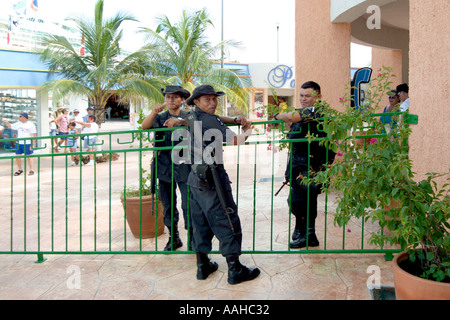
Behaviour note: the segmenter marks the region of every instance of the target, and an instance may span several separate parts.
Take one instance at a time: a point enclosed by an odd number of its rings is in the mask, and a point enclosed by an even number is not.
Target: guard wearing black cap
[[[179,214],[177,207],[177,197],[176,192],[177,184],[180,191],[182,199],[182,208],[185,224],[185,229],[189,231],[189,239],[192,239],[192,225],[189,220],[188,213],[188,199],[187,180],[190,170],[190,164],[184,163],[172,164],[172,155],[172,150],[159,150],[154,156],[154,160],[157,159],[157,164],[152,163],[153,168],[152,173],[154,175],[156,164],[159,189],[158,195],[164,207],[164,224],[169,229],[170,237],[168,242],[164,250],[169,251],[175,250],[183,246],[178,230]],[[179,86],[168,86],[161,90],[165,98],[164,104],[158,104],[154,106],[150,115],[142,122],[142,129],[146,130],[148,129],[183,126],[183,119],[188,113],[180,108],[191,93]],[[156,132],[155,141],[155,147],[172,147],[172,131]],[[163,112],[166,106],[168,110]],[[180,154],[185,150],[179,150]],[[172,171],[173,164],[174,170]]]
[[[240,221],[232,194],[231,183],[223,164],[221,155],[224,141],[235,145],[243,143],[250,135],[252,131],[251,123],[244,118],[221,118],[214,114],[218,105],[218,97],[223,96],[225,92],[216,92],[211,85],[201,85],[195,89],[191,97],[187,101],[187,105],[196,105],[195,110],[188,115],[187,121],[191,134],[191,158],[192,168],[187,181],[191,191],[190,199],[192,223],[194,227],[193,248],[197,256],[197,279],[201,280],[205,279],[218,268],[217,263],[209,261],[208,255],[212,249],[212,240],[215,235],[218,240],[221,254],[226,258],[228,265],[228,284],[237,284],[243,281],[253,280],[261,273],[258,268],[251,269],[244,266],[238,261],[241,254],[242,234]],[[241,124],[244,133],[237,135],[225,125],[224,121],[229,124],[233,122]]]

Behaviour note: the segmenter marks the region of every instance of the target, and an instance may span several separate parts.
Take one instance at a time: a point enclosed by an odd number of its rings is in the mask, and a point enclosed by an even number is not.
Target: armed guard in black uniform
[[[169,251],[175,250],[183,246],[182,241],[179,236],[178,226],[179,218],[179,212],[177,208],[177,200],[176,189],[178,185],[182,199],[182,208],[185,226],[189,233],[188,239],[191,243],[192,237],[192,224],[188,215],[188,199],[187,180],[190,170],[190,165],[186,163],[178,163],[176,164],[172,162],[172,150],[161,150],[155,152],[152,163],[152,177],[157,176],[159,188],[158,193],[164,209],[164,224],[169,229],[170,237],[164,250]],[[142,122],[142,130],[170,127],[183,126],[183,120],[187,115],[187,111],[181,110],[181,106],[191,94],[180,86],[167,86],[166,89],[162,89],[165,99],[165,104],[154,106],[150,115]],[[171,147],[173,143],[172,140],[172,131],[161,131],[155,133],[155,147]],[[185,150],[179,150],[179,152],[188,152]],[[163,112],[167,105],[168,110]],[[191,250],[190,243],[187,247]]]
[[[321,192],[321,185],[317,185],[313,183],[308,186],[301,182],[302,177],[311,177],[320,170],[323,170],[325,164],[334,162],[335,154],[332,150],[320,145],[319,141],[311,141],[310,145],[307,141],[305,142],[292,142],[292,162],[289,154],[288,162],[285,174],[286,180],[291,186],[290,194],[288,200],[292,213],[296,218],[295,227],[292,236],[291,248],[315,247],[319,246],[319,241],[315,233],[315,222],[317,215],[317,202],[318,196]],[[320,128],[320,123],[317,119],[321,117],[320,110],[316,108],[315,103],[321,100],[321,89],[319,85],[312,80],[303,84],[300,90],[300,100],[302,108],[293,113],[283,113],[274,115],[274,119],[286,121],[291,127],[288,137],[290,139],[302,139],[306,138],[308,134],[318,137],[323,137],[327,135]],[[308,199],[309,201],[309,212],[308,209]]]
[[[188,179],[188,184],[191,190],[190,201],[194,231],[193,248],[197,256],[197,279],[201,280],[205,279],[218,268],[217,263],[211,262],[208,256],[212,249],[212,240],[215,235],[219,241],[219,251],[226,259],[228,266],[228,283],[235,284],[256,278],[260,273],[259,268],[248,268],[240,263],[239,258],[241,254],[242,236],[241,224],[232,194],[231,182],[224,167],[221,155],[224,141],[233,145],[242,144],[252,132],[251,122],[247,121],[244,117],[236,118],[222,118],[214,114],[218,104],[218,96],[224,96],[224,92],[216,92],[211,85],[201,85],[195,89],[191,97],[187,101],[187,105],[196,105],[196,109],[188,114],[187,121],[191,134],[192,143],[191,156],[192,169]],[[244,133],[237,135],[225,125],[232,122],[241,124]]]

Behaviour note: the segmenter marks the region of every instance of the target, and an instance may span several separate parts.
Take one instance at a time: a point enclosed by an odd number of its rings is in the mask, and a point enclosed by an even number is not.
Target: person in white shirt
[[[79,122],[75,120],[74,122],[79,124],[83,126],[84,128],[83,133],[88,134],[97,133],[99,130],[98,124],[95,121],[95,116],[93,115],[88,115],[87,120],[88,118],[88,122]],[[86,136],[84,139],[84,147],[88,152],[90,151],[94,151],[95,149],[95,145],[97,141],[97,136],[89,135],[91,136]],[[92,166],[94,163],[94,154],[89,154],[90,160],[86,165],[87,166]]]
[[[83,118],[80,114],[79,110],[77,109],[76,108],[73,112],[73,114],[70,118],[70,122],[76,121],[80,122],[84,122],[83,119]],[[81,124],[77,123],[75,129],[80,132],[81,132],[82,128],[83,128]],[[87,120],[86,122],[88,122]]]
[[[401,112],[405,112],[405,111],[409,110],[409,106],[410,102],[409,97],[409,88],[408,84],[404,83],[402,84],[397,86],[396,90],[397,94],[400,99],[401,102],[400,109]]]
[[[21,113],[19,116],[19,122],[11,124],[5,119],[2,120],[7,126],[9,128],[18,132],[17,139],[37,137],[37,132],[36,128],[34,124],[28,121],[29,117],[27,113]],[[20,140],[18,144],[18,148],[15,152],[16,155],[23,155],[24,153],[27,155],[31,155],[34,153],[33,149],[33,145],[35,146],[37,140]],[[21,158],[16,158],[16,163],[18,167],[18,171],[14,173],[14,176],[18,176],[23,173],[22,166],[22,162]],[[27,161],[30,170],[28,175],[34,175],[33,166],[33,159],[28,156]]]
[[[76,123],[75,130],[79,133],[81,133],[83,128],[83,127],[80,123],[80,122],[84,122],[83,119],[83,118],[80,114],[79,110],[77,109],[76,108],[73,112],[73,116],[70,118],[70,122],[78,121],[77,122],[79,123]],[[78,149],[79,148],[83,147],[80,145],[82,144],[78,145]]]

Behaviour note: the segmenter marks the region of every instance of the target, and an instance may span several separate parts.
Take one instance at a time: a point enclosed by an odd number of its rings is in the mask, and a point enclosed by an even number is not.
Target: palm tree
[[[173,25],[166,15],[157,18],[158,26],[155,31],[147,28],[141,28],[146,35],[149,45],[148,49],[152,51],[154,59],[150,62],[150,74],[167,77],[171,83],[179,85],[192,92],[197,85],[204,84],[209,84],[214,86],[216,90],[225,91],[228,99],[241,111],[248,112],[248,103],[251,80],[239,70],[220,68],[216,57],[224,50],[230,47],[235,47],[240,44],[232,41],[225,41],[213,46],[206,40],[205,31],[213,25],[205,10],[197,11],[190,14],[183,10],[181,19]]]
[[[98,0],[95,6],[95,14],[93,19],[67,18],[74,22],[81,34],[85,52],[77,52],[65,36],[49,35],[44,38],[44,43],[47,48],[41,52],[41,59],[48,65],[50,72],[61,72],[61,79],[47,82],[44,86],[52,92],[54,100],[58,101],[68,94],[82,95],[87,96],[93,108],[99,125],[103,118],[106,103],[111,96],[115,94],[126,98],[132,96],[144,97],[158,101],[163,99],[159,88],[163,85],[158,77],[147,78],[145,71],[151,47],[146,47],[123,57],[119,44],[123,31],[119,28],[124,21],[137,21],[134,17],[125,13],[119,12],[113,17],[108,19],[103,18],[104,0]]]

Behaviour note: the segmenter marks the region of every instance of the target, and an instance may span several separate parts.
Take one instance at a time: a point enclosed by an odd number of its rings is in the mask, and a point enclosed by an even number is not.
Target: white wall
[[[71,95],[66,98],[63,99],[59,104],[61,107],[66,108],[72,113],[75,109],[79,109],[81,115],[83,116],[87,114],[86,110],[89,105],[88,99],[85,97],[73,95]],[[48,106],[51,110],[56,111],[57,106],[57,102],[53,101],[50,97],[49,101]]]

